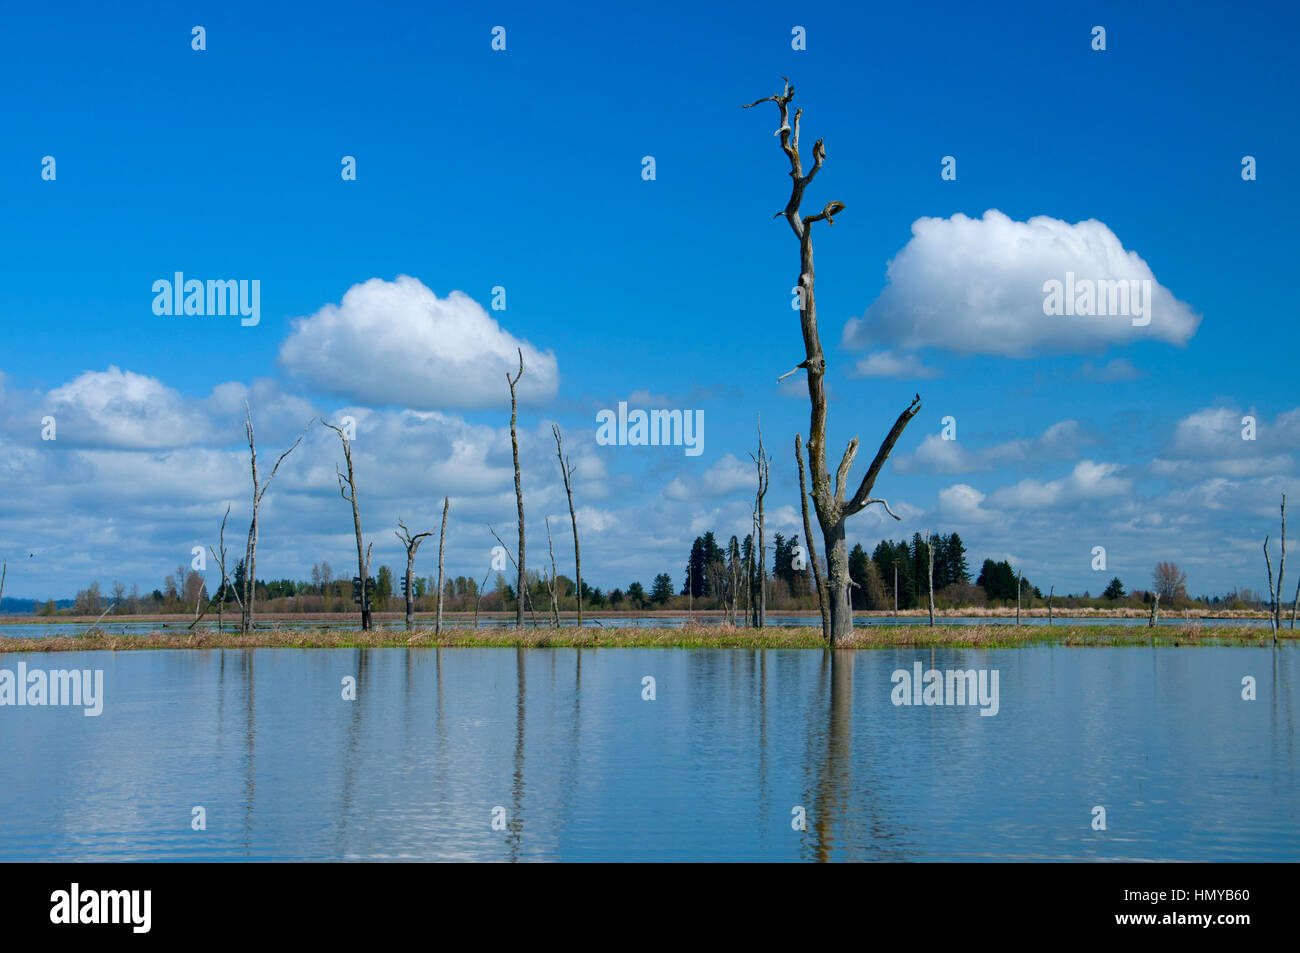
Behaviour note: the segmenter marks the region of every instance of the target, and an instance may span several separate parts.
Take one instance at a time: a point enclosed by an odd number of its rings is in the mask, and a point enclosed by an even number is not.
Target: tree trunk
[[[524,624],[524,600],[526,596],[525,555],[525,520],[516,425],[517,417],[517,400],[515,388],[524,371],[524,366],[521,349],[518,349],[519,357],[519,371],[513,379],[506,373],[511,395],[511,411],[510,427],[517,511],[518,531],[517,586],[516,628],[522,628]]]
[[[934,628],[934,548],[931,542],[931,535],[927,530],[926,541],[928,560],[928,596],[929,626]]]
[[[829,609],[826,589],[817,556],[817,551],[814,543],[809,512],[809,498],[807,489],[800,434],[796,434],[795,447],[798,470],[803,524],[807,543],[809,560],[812,566],[822,624],[823,639],[830,641],[830,626]]]
[[[823,139],[813,145],[813,166],[805,175],[799,148],[801,110],[796,110],[792,121],[788,109],[794,90],[787,80],[782,93],[753,102],[744,108],[771,101],[778,105],[781,122],[778,132],[781,148],[789,160],[792,183],[790,198],[780,216],[784,216],[800,244],[800,270],[798,282],[801,327],[806,358],[784,377],[802,368],[806,370],[810,402],[810,421],[808,451],[814,504],[827,546],[829,593],[830,633],[832,644],[852,631],[852,614],[847,592],[849,582],[844,540],[843,520],[875,502],[883,503],[887,513],[897,519],[884,500],[870,497],[875,480],[905,427],[920,409],[920,395],[900,414],[852,498],[846,501],[847,480],[858,445],[856,436],[850,443],[837,470],[833,492],[825,456],[827,401],[824,379],[826,364],[817,326],[815,294],[815,275],[811,235],[814,222],[826,221],[829,226],[845,207],[840,201],[828,202],[821,212],[803,218],[800,208],[804,192],[819,171],[826,157]]]
[[[435,634],[440,634],[443,620],[444,590],[444,572],[445,536],[449,506],[449,497],[445,496],[440,535],[438,565],[438,585],[437,608],[435,627]]]
[[[577,628],[582,629],[582,582],[579,538],[572,492],[572,477],[575,469],[563,455],[561,433],[558,425],[553,425],[553,432],[555,437],[557,450],[570,513],[575,555],[575,585],[577,609]]]
[[[844,521],[841,520],[823,532],[827,556],[828,596],[830,627],[830,641],[833,646],[851,635],[853,628],[852,612],[849,596],[849,577],[848,560]]]

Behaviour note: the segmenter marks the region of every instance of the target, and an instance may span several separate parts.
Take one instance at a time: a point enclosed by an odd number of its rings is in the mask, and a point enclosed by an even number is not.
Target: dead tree
[[[934,548],[931,544],[931,535],[928,530],[925,537],[928,559],[928,594],[929,626],[934,628]]]
[[[1054,585],[1049,588],[1048,604],[1047,605],[1048,610],[1049,626],[1053,625],[1053,605]]]
[[[801,434],[796,434],[795,443],[796,457],[798,468],[802,515],[809,560],[812,566],[822,624],[823,638],[829,640],[830,628],[829,610],[827,596],[816,552],[809,512],[809,496],[807,490],[801,438]]]
[[[484,587],[492,570],[489,568],[476,592],[474,615],[474,627],[476,631],[478,628],[479,607]]]
[[[1281,532],[1279,565],[1275,588],[1268,547],[1269,537],[1265,539],[1263,548],[1267,566],[1270,598],[1269,619],[1274,641],[1276,643],[1282,619],[1281,603],[1286,554],[1285,537],[1286,529],[1285,494],[1281,496]],[[1297,600],[1300,600],[1300,585],[1297,587]],[[1294,608],[1293,606],[1292,627],[1294,629]]]
[[[357,496],[353,463],[348,436],[341,427],[322,421],[323,425],[337,433],[342,443],[347,470],[346,487],[344,481],[344,477],[336,465],[336,474],[342,498],[351,504],[357,550],[361,592],[361,608],[362,630],[366,631],[372,629],[372,616],[370,604],[369,569],[369,550],[364,548]]]
[[[1153,598],[1148,623],[1148,628],[1154,628],[1158,621],[1158,609],[1160,597],[1159,591],[1153,593]]]
[[[758,428],[759,446],[757,455],[750,454],[756,463],[757,475],[757,488],[755,509],[756,515],[759,579],[759,589],[757,618],[757,626],[762,629],[766,623],[766,598],[765,525],[764,502],[769,483],[769,460],[762,445],[761,420]]]
[[[394,533],[404,546],[407,558],[405,576],[405,626],[407,631],[412,631],[414,623],[414,609],[413,568],[415,556],[423,539],[432,535],[432,530],[412,536],[409,530],[399,516],[398,524],[400,529]]]
[[[852,497],[846,499],[849,473],[858,449],[857,437],[850,441],[837,470],[833,493],[826,461],[827,400],[824,381],[826,364],[817,326],[812,225],[823,220],[833,226],[833,218],[846,207],[839,201],[828,202],[822,211],[804,218],[799,211],[805,189],[819,172],[826,156],[824,141],[818,139],[813,148],[813,166],[805,175],[799,149],[801,110],[796,109],[791,125],[788,107],[795,92],[787,79],[782,93],[750,103],[746,108],[770,101],[778,105],[781,123],[778,132],[781,146],[789,161],[792,190],[785,209],[773,217],[786,219],[800,244],[800,317],[806,357],[790,373],[801,368],[806,369],[811,408],[810,432],[807,446],[812,484],[812,497],[824,539],[826,551],[831,645],[851,634],[853,623],[848,594],[849,578],[845,520],[877,501],[897,520],[886,501],[870,496],[878,475],[906,426],[920,410],[920,395],[898,417]]]
[[[560,626],[558,596],[557,594],[558,578],[555,561],[552,535],[549,526],[549,514],[545,518],[548,541],[548,547],[551,565],[551,572],[547,584],[553,626],[557,630]]]
[[[253,626],[256,578],[256,552],[259,535],[259,514],[260,504],[282,462],[303,440],[314,419],[308,422],[307,426],[294,443],[280,455],[264,484],[260,482],[255,445],[254,427],[249,405],[246,400],[246,436],[249,447],[252,488],[252,513],[244,561],[245,573],[243,581],[244,592],[241,604],[241,634],[248,634]]]
[[[526,598],[529,612],[533,623],[533,629],[537,628],[536,616],[529,591],[525,580],[521,577],[519,581],[520,589],[516,592],[517,610],[517,628],[518,626],[518,617],[522,612],[522,608]],[[489,530],[502,548],[513,565],[518,565],[513,557],[505,547],[499,536],[495,532],[494,528],[489,523]]]
[[[4,583],[7,576],[7,561],[0,566],[0,600],[2,600],[3,596]]]
[[[507,371],[506,376],[510,390],[512,410],[510,424],[518,521],[518,557],[516,561],[519,597],[516,612],[516,628],[523,628],[524,616],[523,594],[525,585],[525,529],[524,506],[521,484],[521,476],[516,426],[517,416],[517,403],[516,386],[524,371],[522,350],[518,348],[519,360],[519,370],[513,380]]]
[[[1022,574],[1018,570],[1017,575],[1017,601],[1016,624],[1018,626],[1020,625],[1021,611],[1022,579]]]
[[[438,563],[438,590],[435,629],[435,635],[440,634],[443,620],[444,592],[444,575],[445,537],[449,507],[449,496],[444,496],[444,506],[441,524]]]
[[[582,626],[582,583],[579,538],[576,520],[576,513],[573,501],[571,479],[575,469],[564,455],[562,450],[561,433],[558,425],[553,425],[553,433],[555,437],[558,458],[560,463],[562,476],[566,492],[571,520],[574,543],[575,557],[575,585],[577,600],[577,625],[580,630]]]
[[[218,608],[218,633],[223,632],[225,593],[228,585],[227,562],[227,548],[224,543],[224,532],[231,507],[229,503],[221,524],[219,535],[219,551],[209,547],[209,551],[218,567],[221,578],[221,584],[215,597],[209,600],[202,612],[196,614],[195,620],[188,626],[192,630],[215,603]],[[231,589],[242,611],[242,604],[237,590],[231,585]]]

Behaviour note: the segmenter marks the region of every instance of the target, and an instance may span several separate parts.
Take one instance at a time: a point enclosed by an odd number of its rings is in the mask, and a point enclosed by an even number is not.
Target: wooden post
[[[1018,570],[1017,577],[1017,602],[1016,625],[1020,626],[1021,608],[1021,578],[1022,574]]]

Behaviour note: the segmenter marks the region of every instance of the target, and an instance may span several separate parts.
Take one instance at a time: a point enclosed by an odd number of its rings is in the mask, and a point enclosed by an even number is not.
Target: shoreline
[[[153,632],[136,635],[114,634],[99,630],[68,636],[22,637],[0,636],[0,654],[96,651],[186,650],[277,648],[315,649],[396,648],[628,648],[827,649],[819,627],[732,628],[713,625],[667,629],[640,628],[480,629],[447,626],[436,636],[432,628],[418,628],[409,634],[402,629],[346,630],[262,629],[245,636],[235,632]],[[911,647],[998,648],[1050,645],[1079,646],[1273,646],[1270,627],[1191,625],[1183,623],[1173,626],[1037,626],[977,625],[943,626],[914,625],[858,627],[838,648],[858,649]],[[1300,630],[1279,630],[1277,644],[1298,644]]]

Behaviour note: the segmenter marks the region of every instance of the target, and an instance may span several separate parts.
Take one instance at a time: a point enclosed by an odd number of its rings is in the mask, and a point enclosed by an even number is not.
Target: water
[[[20,637],[75,636],[95,627],[114,634],[146,634],[157,631],[188,632],[190,623],[123,621],[115,617],[106,617],[97,627],[91,623],[0,623],[0,637]],[[722,624],[722,617],[604,615],[584,617],[583,628],[679,628],[688,624],[709,626]],[[259,622],[258,628],[272,628],[343,631],[360,630],[360,622],[354,615],[320,620],[279,620]],[[1172,614],[1159,616],[1160,625],[1199,624],[1203,625],[1268,627],[1267,618],[1188,619]],[[1095,625],[1148,626],[1148,618],[1062,617],[1055,618],[1055,625]],[[936,625],[1016,625],[1014,617],[969,617],[936,617]],[[926,625],[927,617],[860,616],[854,622],[858,626]],[[775,627],[819,627],[820,619],[818,615],[805,616],[768,614],[767,625]],[[510,618],[480,619],[479,627],[485,629],[514,628],[516,619]],[[386,619],[375,623],[378,629],[405,630],[404,619]],[[1024,616],[1022,625],[1048,625],[1048,618]],[[204,619],[195,629],[216,632],[217,622]],[[444,625],[473,627],[472,619],[450,619]],[[549,628],[551,623],[539,616],[536,628]],[[420,618],[417,625],[427,628],[432,626],[432,619]],[[226,622],[225,631],[237,630],[238,618],[233,623]],[[577,619],[564,619],[565,627],[574,627]],[[530,618],[525,627],[534,627]]]
[[[97,719],[70,708],[0,708],[0,860],[628,860],[1300,860],[1295,647],[1089,648],[1042,646],[1022,649],[826,652],[818,650],[477,649],[233,650],[4,655],[0,667],[103,668],[106,703]],[[988,718],[973,707],[894,707],[890,674],[916,661],[937,667],[999,670],[999,712]],[[1254,676],[1259,700],[1242,701],[1241,680]],[[341,699],[344,677],[357,677],[357,701]],[[206,808],[206,831],[190,830],[195,805]],[[1106,807],[1107,831],[1090,828],[1096,805]],[[807,830],[792,830],[793,808],[806,810]],[[655,678],[656,700],[641,698],[646,675]],[[506,829],[492,830],[493,809],[500,807]]]

